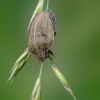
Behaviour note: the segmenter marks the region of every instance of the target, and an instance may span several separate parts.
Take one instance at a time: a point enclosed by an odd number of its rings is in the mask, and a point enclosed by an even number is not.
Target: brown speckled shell
[[[54,39],[55,25],[55,17],[52,11],[50,10],[46,10],[36,15],[36,16],[31,23],[31,25],[29,29],[29,39],[28,48],[29,52],[35,55],[38,59],[38,60],[43,61],[44,61],[46,54],[46,53],[51,45],[52,45]]]

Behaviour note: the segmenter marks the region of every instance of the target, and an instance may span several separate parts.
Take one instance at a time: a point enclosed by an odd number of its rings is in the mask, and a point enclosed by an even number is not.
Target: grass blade
[[[68,83],[63,75],[56,66],[52,63],[52,68],[55,74],[62,84],[65,88],[71,95],[74,99],[75,100],[76,100],[76,99]]]
[[[33,89],[32,95],[31,96],[31,100],[41,100],[41,82],[42,70],[43,65],[42,63],[41,67],[38,79],[37,80]]]
[[[27,30],[30,31],[30,27],[33,20],[36,15],[42,11],[44,3],[44,0],[39,0],[38,5],[37,3],[36,9],[35,9],[31,19]]]
[[[29,52],[27,48],[25,51],[18,59],[15,63],[13,67],[10,72],[11,74],[7,82],[11,80],[12,81],[15,76],[16,78],[16,76],[20,70],[21,70],[28,60],[31,54]]]

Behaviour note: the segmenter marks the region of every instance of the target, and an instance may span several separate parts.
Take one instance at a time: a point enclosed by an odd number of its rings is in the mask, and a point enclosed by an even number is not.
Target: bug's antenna
[[[48,10],[49,2],[49,0],[47,0],[47,5],[46,10]]]
[[[33,75],[34,75],[36,71],[38,66],[40,63],[40,61],[39,61],[34,70]]]

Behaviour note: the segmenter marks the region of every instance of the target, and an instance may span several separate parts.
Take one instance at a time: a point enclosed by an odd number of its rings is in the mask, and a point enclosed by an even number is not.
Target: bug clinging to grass
[[[32,21],[30,26],[28,30],[29,32],[29,39],[28,48],[29,52],[33,54],[37,57],[39,61],[43,62],[45,59],[48,51],[52,52],[49,50],[49,48],[52,44],[54,40],[54,37],[56,33],[55,32],[55,26],[56,22],[55,21],[55,17],[54,13],[50,10],[45,10],[36,15],[34,19]]]
[[[52,44],[53,43],[56,32],[55,33],[56,19],[54,13],[50,10],[48,10],[48,3],[47,5],[47,9],[43,11],[42,8],[43,10],[43,5],[44,1],[43,0],[39,0],[39,1],[35,10],[32,17],[28,27],[29,39],[28,46],[24,53],[18,58],[10,72],[11,74],[8,80],[9,81],[11,80],[12,81],[23,67],[26,63],[31,55],[32,54],[34,54],[37,58],[39,61],[43,62],[48,58],[53,59],[49,56],[51,55],[54,56],[53,52],[50,49],[50,47]]]

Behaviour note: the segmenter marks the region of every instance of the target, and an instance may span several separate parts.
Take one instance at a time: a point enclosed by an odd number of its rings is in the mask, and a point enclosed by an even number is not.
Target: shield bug
[[[54,13],[50,10],[45,10],[36,15],[32,21],[30,26],[29,29],[29,39],[28,48],[29,52],[35,55],[39,61],[43,62],[45,60],[47,52],[48,52],[49,48],[52,44],[54,40],[55,32],[55,26],[56,22],[55,21],[55,17]]]

